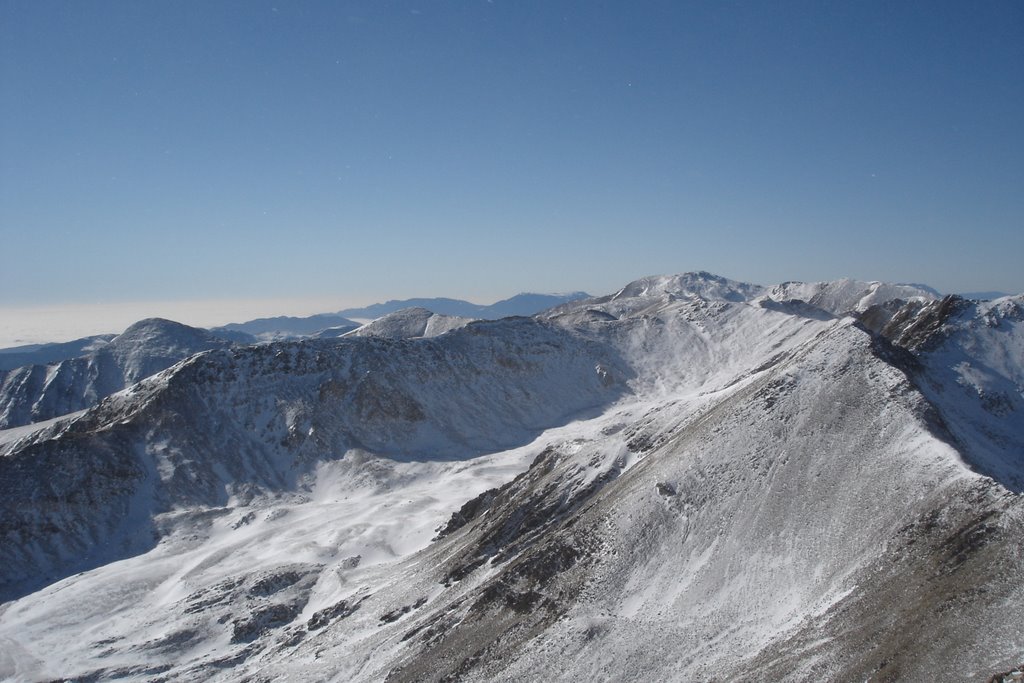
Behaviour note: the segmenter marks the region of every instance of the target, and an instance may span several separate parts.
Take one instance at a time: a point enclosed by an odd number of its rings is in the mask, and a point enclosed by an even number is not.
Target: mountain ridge
[[[584,292],[574,292],[566,294],[550,294],[524,293],[487,305],[482,305],[459,299],[441,298],[418,298],[399,300],[391,300],[361,308],[352,308],[339,311],[338,315],[366,319],[373,319],[407,308],[424,308],[434,313],[456,317],[479,319],[496,319],[504,317],[523,315],[532,315],[557,305],[590,297]]]
[[[364,681],[613,679],[706,680],[861,680],[880,675],[911,681],[982,680],[1017,663],[1020,649],[1011,633],[984,625],[1024,601],[1024,499],[1020,495],[1024,438],[1024,303],[1019,296],[986,303],[851,282],[770,289],[698,273],[638,279],[611,295],[561,305],[535,317],[475,322],[429,338],[350,337],[210,349],[137,383],[83,414],[0,443],[0,566],[9,601],[0,615],[1,675],[190,679],[257,676]]]
[[[359,324],[340,315],[328,314],[317,314],[312,316],[304,317],[281,316],[255,319],[240,323],[231,323],[222,326],[210,328],[211,333],[220,334],[226,332],[239,332],[247,334],[260,341],[275,341],[302,337],[314,334],[328,328],[351,330],[357,328]]]

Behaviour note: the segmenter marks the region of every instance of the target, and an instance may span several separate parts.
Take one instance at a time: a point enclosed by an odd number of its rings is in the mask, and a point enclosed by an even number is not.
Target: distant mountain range
[[[321,314],[305,317],[295,317],[283,316],[258,319],[211,328],[212,333],[223,335],[230,332],[239,332],[253,336],[259,341],[275,341],[308,337],[337,337],[360,327],[361,323],[351,319],[373,320],[404,309],[420,308],[439,315],[472,319],[497,319],[510,316],[529,316],[560,304],[589,297],[585,292],[574,292],[569,294],[545,294],[525,293],[488,305],[482,305],[459,299],[439,298],[418,298],[388,301],[361,308],[351,308],[334,313]]]
[[[475,304],[465,300],[441,298],[420,298],[390,301],[333,313],[318,314],[304,317],[282,316],[262,318],[210,328],[210,332],[222,339],[240,344],[314,337],[338,337],[359,327],[361,323],[348,319],[353,316],[362,320],[375,319],[403,309],[421,307],[438,314],[474,319],[495,319],[508,316],[533,315],[553,306],[588,297],[583,291],[563,295],[525,293],[488,305]],[[97,350],[116,337],[116,333],[86,337],[68,342],[37,344],[0,348],[0,370],[10,370],[27,365],[45,365],[81,356]]]
[[[311,338],[337,338],[361,328],[361,324],[339,314],[320,314],[306,317],[279,316],[234,323],[205,330],[162,319],[148,319],[133,324],[120,335],[98,335],[67,342],[0,349],[0,430],[38,422],[93,406],[101,400],[143,378],[160,371],[200,351],[229,346]],[[581,292],[565,295],[523,294],[486,306],[453,299],[419,299],[393,301],[351,311],[358,317],[381,318],[358,333],[362,336],[405,338],[433,336],[464,325],[473,319],[535,314],[549,307],[588,296]],[[460,316],[409,306],[419,300],[440,309],[467,311],[474,315]]]
[[[591,296],[584,292],[573,292],[568,294],[548,294],[522,293],[507,299],[488,305],[479,305],[464,300],[444,298],[419,298],[387,301],[362,308],[352,308],[339,311],[338,315],[352,318],[373,319],[407,308],[422,308],[438,314],[457,317],[492,320],[512,316],[528,316],[568,302],[589,298]]]
[[[256,319],[241,323],[233,323],[220,327],[210,328],[213,333],[220,334],[227,332],[239,332],[250,335],[261,341],[272,341],[299,338],[310,336],[329,328],[347,331],[357,329],[361,325],[340,315],[328,314],[318,314],[306,317],[296,317],[284,316]]]

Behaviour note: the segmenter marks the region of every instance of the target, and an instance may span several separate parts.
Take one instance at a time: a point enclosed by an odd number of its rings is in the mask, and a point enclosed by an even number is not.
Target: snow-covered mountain
[[[481,305],[458,299],[438,298],[422,298],[390,301],[361,308],[352,308],[333,314],[320,314],[303,318],[283,316],[259,319],[212,328],[212,332],[222,335],[232,332],[240,332],[254,336],[259,341],[279,341],[309,337],[318,338],[336,338],[358,328],[360,324],[350,319],[373,320],[410,308],[424,309],[441,316],[456,318],[493,320],[511,316],[529,316],[562,303],[589,297],[585,292],[575,292],[568,294],[539,294],[525,293],[488,305]]]
[[[916,301],[929,301],[939,299],[941,295],[932,288],[922,285],[894,284],[878,282],[866,282],[846,278],[834,281],[808,283],[798,282],[787,282],[770,288],[768,296],[776,301],[801,300],[837,315],[863,312],[872,306],[895,300]]]
[[[41,426],[0,432],[0,659],[0,675],[15,679],[256,680],[876,680],[981,681],[1024,660],[1015,614],[1024,607],[1022,374],[1024,346],[1020,296],[982,304],[900,290],[894,303],[873,284],[764,288],[699,273],[641,279],[608,296],[561,306],[539,317],[475,323],[429,338],[354,337],[211,349],[115,394],[87,412]]]
[[[133,324],[122,333],[81,356],[46,365],[28,365],[8,371],[0,371],[0,430],[46,420],[90,407],[102,399],[201,351],[229,346],[232,342],[205,330],[162,319],[146,319]]]
[[[407,308],[385,315],[349,333],[352,336],[371,336],[404,339],[435,337],[455,329],[463,327],[473,321],[472,319],[438,314],[423,308]]]
[[[918,388],[941,413],[944,427],[953,437],[958,448],[974,467],[1018,493],[1024,492],[1024,418],[1024,323],[1024,294],[990,301],[969,301],[952,295],[938,301],[910,303],[898,309],[879,331],[899,347],[912,351],[916,362],[912,369]]]

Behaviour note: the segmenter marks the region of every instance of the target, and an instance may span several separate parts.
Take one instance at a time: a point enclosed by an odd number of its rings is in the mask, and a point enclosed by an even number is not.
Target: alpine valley
[[[981,301],[941,296],[924,286],[840,281],[761,287],[702,272],[640,279],[607,296],[570,301],[533,316],[471,321],[463,313],[409,308],[393,311],[355,331],[260,343],[156,320],[143,321],[79,359],[9,370],[0,402],[6,427],[0,436],[0,677],[9,680],[281,681],[1016,681],[1024,653],[1024,295]]]

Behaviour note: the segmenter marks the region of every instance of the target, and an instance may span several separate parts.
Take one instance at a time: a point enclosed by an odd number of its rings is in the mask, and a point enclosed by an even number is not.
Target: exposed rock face
[[[934,347],[941,343],[943,329],[949,319],[969,307],[969,302],[954,295],[950,295],[938,301],[928,302],[913,302],[902,305],[895,309],[891,317],[877,331],[898,346],[914,351],[927,350],[926,346]]]
[[[989,680],[988,683],[1017,683],[1024,680],[1024,664],[1022,664],[1009,671],[1004,672],[993,675]]]

